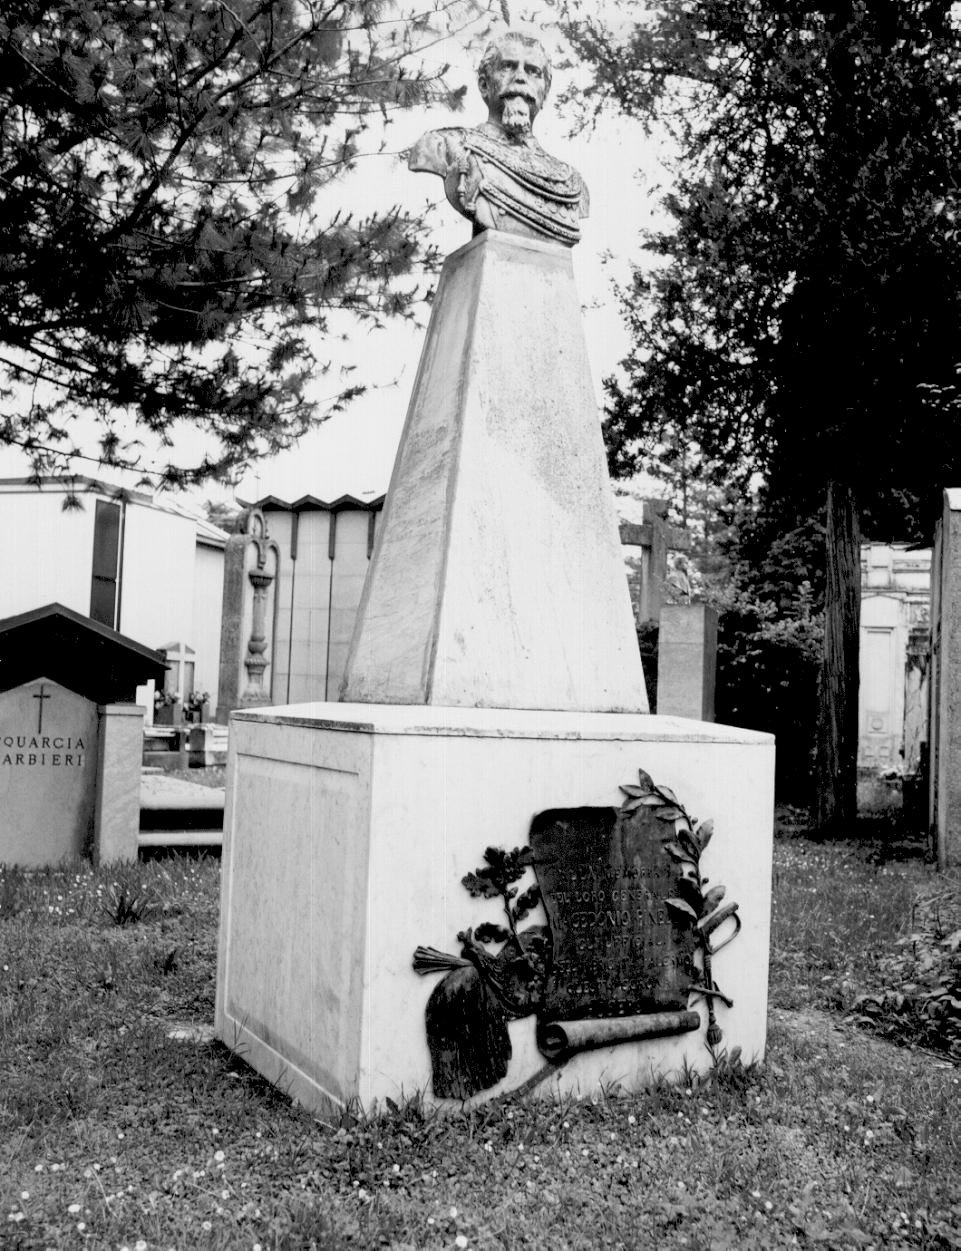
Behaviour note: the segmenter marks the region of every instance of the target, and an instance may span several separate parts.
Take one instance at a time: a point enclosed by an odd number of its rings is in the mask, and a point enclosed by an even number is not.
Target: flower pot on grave
[[[183,708],[179,703],[162,705],[155,709],[154,720],[154,725],[175,726],[183,724]]]

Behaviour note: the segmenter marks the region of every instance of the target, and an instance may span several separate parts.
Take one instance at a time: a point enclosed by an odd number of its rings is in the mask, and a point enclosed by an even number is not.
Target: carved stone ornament
[[[410,149],[408,163],[411,170],[435,173],[443,178],[447,197],[455,208],[474,223],[474,233],[489,229],[544,239],[572,246],[580,240],[579,219],[589,215],[589,193],[578,171],[546,153],[532,133],[533,120],[543,106],[550,85],[551,67],[546,51],[537,39],[511,30],[492,41],[481,59],[477,82],[489,111],[487,121],[475,128],[453,127],[428,132]]]
[[[637,783],[621,787],[626,799],[619,809],[586,807],[543,811],[532,822],[529,846],[508,851],[491,847],[484,852],[484,864],[462,880],[472,897],[501,899],[507,924],[487,922],[458,934],[460,957],[420,946],[413,955],[415,972],[447,974],[428,998],[426,1017],[434,1095],[463,1100],[495,1085],[506,1075],[511,1054],[508,1020],[537,1013],[537,1045],[550,1064],[561,1063],[579,1050],[698,1029],[702,1019],[689,1005],[692,996],[706,999],[708,1010],[707,1045],[714,1049],[723,1039],[715,1014],[715,1000],[734,1006],[713,981],[712,958],[738,934],[741,925],[736,903],[723,904],[724,886],[708,887],[699,860],[713,833],[712,822],[693,819],[668,787],[659,786],[641,769]],[[519,929],[518,924],[543,902],[548,924]],[[531,868],[537,881],[520,892],[517,884]],[[724,940],[714,945],[711,936],[729,921]]]

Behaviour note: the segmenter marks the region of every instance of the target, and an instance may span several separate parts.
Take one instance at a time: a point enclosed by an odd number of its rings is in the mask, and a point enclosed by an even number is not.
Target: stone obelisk
[[[443,175],[451,201],[475,223],[476,237],[449,257],[444,266],[343,681],[341,699],[355,702],[646,713],[647,701],[569,251],[587,207],[586,189],[575,170],[543,152],[529,127],[543,101],[550,71],[541,47],[514,37],[481,69],[480,84],[490,111],[484,127],[430,132],[413,148],[411,166]]]

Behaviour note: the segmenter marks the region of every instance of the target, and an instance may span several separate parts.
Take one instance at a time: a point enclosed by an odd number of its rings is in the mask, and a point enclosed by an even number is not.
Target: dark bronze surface
[[[695,974],[693,959],[696,946],[693,924],[668,907],[666,901],[679,892],[680,867],[664,850],[664,825],[647,806],[626,814],[611,808],[552,809],[535,816],[529,835],[535,870],[553,938],[553,958],[538,1018],[543,1022],[560,1019],[603,1018],[686,1009]]]
[[[701,874],[701,856],[713,836],[713,821],[693,818],[668,786],[659,786],[641,769],[636,783],[621,786],[625,799],[620,809],[593,807],[545,810],[533,819],[528,847],[486,847],[482,864],[461,880],[471,897],[500,903],[502,919],[489,918],[459,934],[460,956],[418,946],[412,963],[417,974],[446,973],[428,999],[426,1018],[435,1096],[465,1100],[496,1085],[506,1074],[511,1055],[508,1021],[537,1013],[537,1044],[550,1066],[564,1063],[578,1051],[697,1030],[702,1015],[688,1006],[691,997],[704,999],[707,1010],[707,1044],[712,1050],[723,1040],[714,1001],[734,1006],[713,980],[712,958],[736,936],[741,926],[736,903],[724,903],[725,889]],[[549,925],[518,926],[543,902]],[[537,882],[521,889],[532,868]],[[544,1070],[523,1086],[543,1080]]]
[[[544,1056],[553,1062],[559,1062],[574,1052],[700,1029],[701,1019],[698,1011],[686,1010],[613,1017],[549,1022],[538,1026],[537,1035],[538,1046]]]

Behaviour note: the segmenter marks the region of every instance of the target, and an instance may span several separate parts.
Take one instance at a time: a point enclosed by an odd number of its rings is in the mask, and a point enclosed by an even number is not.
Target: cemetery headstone
[[[136,857],[140,771],[143,746],[143,710],[132,703],[136,686],[151,677],[162,678],[164,665],[159,654],[60,605],[56,604],[0,621],[0,809],[0,862],[32,866],[55,864],[64,859],[89,853],[103,860]]]
[[[701,604],[665,605],[661,609],[658,645],[657,688],[657,707],[659,714],[692,718],[703,721],[713,721],[715,704],[718,613],[713,607]]]

